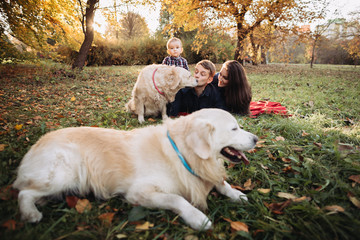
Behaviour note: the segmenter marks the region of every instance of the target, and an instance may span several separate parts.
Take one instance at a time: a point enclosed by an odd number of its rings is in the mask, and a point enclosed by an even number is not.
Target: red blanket
[[[258,101],[256,102],[251,102],[250,105],[250,112],[251,112],[250,116],[251,118],[255,118],[259,115],[265,113],[265,114],[269,114],[274,113],[272,114],[277,114],[285,116],[290,116],[287,112],[286,107],[282,106],[281,104],[277,102],[262,101]]]
[[[258,101],[256,102],[251,102],[250,105],[250,118],[256,118],[258,115],[263,114],[277,114],[288,117],[288,116],[292,116],[291,115],[287,113],[287,109],[279,103],[277,102],[262,101]],[[188,115],[188,113],[182,112],[181,112],[177,115],[180,116],[184,116]]]

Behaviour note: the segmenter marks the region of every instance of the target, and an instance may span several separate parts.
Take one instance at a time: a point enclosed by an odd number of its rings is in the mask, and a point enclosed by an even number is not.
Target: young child
[[[177,66],[185,68],[185,69],[189,70],[188,64],[186,59],[180,56],[181,53],[183,52],[182,43],[180,39],[173,37],[174,38],[169,39],[167,43],[167,53],[171,56],[167,56],[163,61],[162,64],[163,64],[171,66]]]
[[[168,115],[173,116],[183,115],[194,112],[203,108],[216,108],[225,109],[225,102],[221,97],[220,93],[216,87],[211,84],[216,71],[215,65],[211,61],[207,60],[203,60],[196,64],[195,69],[194,77],[198,80],[198,85],[193,88],[183,88],[176,94],[175,99],[168,110]]]

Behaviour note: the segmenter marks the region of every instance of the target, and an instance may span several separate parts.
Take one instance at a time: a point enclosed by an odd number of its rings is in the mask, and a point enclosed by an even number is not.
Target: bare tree
[[[145,21],[145,19],[138,14],[133,12],[127,12],[127,13],[123,15],[123,17],[120,22],[121,26],[120,34],[121,38],[126,39],[124,40],[129,40],[140,37],[145,36],[149,34],[149,30]]]
[[[325,24],[316,26],[316,28],[313,34],[312,35],[313,39],[312,50],[311,58],[310,67],[313,68],[313,64],[315,60],[315,56],[316,48],[323,35],[328,29],[330,25],[335,21],[333,20],[327,20],[329,21]]]

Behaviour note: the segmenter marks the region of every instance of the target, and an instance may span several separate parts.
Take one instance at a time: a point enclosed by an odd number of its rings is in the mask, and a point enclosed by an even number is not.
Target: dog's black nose
[[[258,137],[254,135],[253,140],[255,145],[257,143],[258,139]]]

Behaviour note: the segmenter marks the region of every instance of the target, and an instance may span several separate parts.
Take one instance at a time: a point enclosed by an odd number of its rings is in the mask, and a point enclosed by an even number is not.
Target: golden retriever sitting
[[[157,116],[161,114],[163,120],[167,118],[166,109],[166,104],[170,102],[174,101],[176,93],[182,88],[187,87],[193,87],[197,85],[197,81],[190,72],[183,68],[179,67],[163,65],[157,65],[153,64],[146,67],[141,71],[132,92],[132,99],[126,104],[126,108],[128,111],[136,114],[140,123],[144,122],[144,116]]]
[[[247,200],[246,195],[230,186],[225,180],[226,174],[223,164],[224,159],[237,163],[242,161],[249,163],[242,151],[253,149],[257,141],[256,136],[239,128],[237,121],[230,113],[219,109],[203,109],[187,116],[166,120],[164,124],[126,131],[110,129],[88,127],[66,128],[51,132],[42,137],[29,151],[24,157],[18,169],[18,175],[13,187],[20,190],[18,198],[22,219],[31,222],[38,222],[43,217],[34,204],[43,198],[49,196],[60,196],[65,192],[73,192],[84,195],[92,191],[97,198],[107,199],[117,195],[122,195],[131,203],[153,208],[169,209],[180,215],[183,220],[194,229],[209,229],[212,224],[205,214],[201,211],[207,208],[207,195],[214,186],[221,193],[236,201]]]

